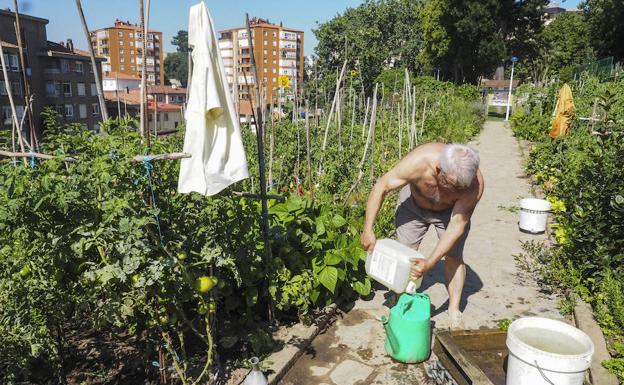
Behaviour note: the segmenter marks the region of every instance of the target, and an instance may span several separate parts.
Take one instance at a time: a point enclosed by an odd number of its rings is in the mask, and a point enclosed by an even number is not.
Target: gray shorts
[[[397,239],[399,242],[417,250],[426,233],[431,225],[435,226],[438,238],[444,233],[451,217],[452,212],[452,208],[442,211],[432,211],[418,207],[412,197],[409,184],[400,190],[395,219],[395,226],[397,234]],[[461,236],[448,254],[449,257],[459,258],[463,258],[463,250],[470,228],[470,221]]]

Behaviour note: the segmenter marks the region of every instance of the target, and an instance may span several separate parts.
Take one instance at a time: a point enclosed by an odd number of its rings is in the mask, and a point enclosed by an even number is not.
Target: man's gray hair
[[[479,166],[480,158],[476,151],[469,147],[464,145],[454,144],[450,144],[446,146],[439,159],[439,166],[442,173],[453,178],[455,187],[462,189],[470,187],[476,175]]]

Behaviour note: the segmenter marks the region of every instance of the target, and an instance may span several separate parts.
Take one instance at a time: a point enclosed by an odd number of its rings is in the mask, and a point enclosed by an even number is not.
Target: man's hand
[[[366,230],[361,234],[360,241],[365,251],[372,251],[374,248],[376,242],[376,238],[374,232],[372,231],[366,231]]]
[[[412,266],[410,270],[410,277],[413,279],[417,279],[422,277],[426,272],[430,270],[433,266],[432,262],[428,259],[416,258],[411,258]]]

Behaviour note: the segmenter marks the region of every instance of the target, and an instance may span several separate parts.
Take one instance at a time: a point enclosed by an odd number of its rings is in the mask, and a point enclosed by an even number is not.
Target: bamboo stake
[[[163,154],[140,155],[133,156],[132,160],[135,162],[151,161],[168,160],[174,160],[186,158],[190,158],[193,156],[188,153],[167,153]]]
[[[39,159],[47,160],[58,159],[64,162],[76,162],[78,159],[71,157],[66,157],[60,158],[57,156],[46,154],[39,153],[35,152],[14,152],[10,151],[0,150],[0,156],[12,158],[20,158],[33,157]]]
[[[108,112],[106,108],[102,86],[93,48],[88,28],[80,0],[76,0],[76,4],[85,36],[87,40],[91,62],[92,67],[97,91],[101,114],[103,121],[108,120]]]
[[[14,0],[15,16],[16,20],[14,24],[16,32],[16,36],[18,47],[23,85],[25,93],[24,92],[25,105],[27,106],[32,102],[30,84],[26,72],[26,64],[24,54],[23,43],[21,37],[21,25],[18,5],[18,1]],[[38,148],[37,139],[34,130],[34,121],[31,106],[28,110],[28,117],[30,141],[30,148]],[[5,81],[9,82],[9,79],[5,77]]]
[[[23,140],[21,132],[21,125],[18,123],[16,110],[14,100],[13,100],[11,87],[6,68],[6,64],[4,58],[4,53],[1,42],[0,44],[0,63],[2,67],[2,70],[5,81],[5,86],[9,100],[9,103],[11,108],[13,124],[17,133],[20,150],[22,152],[24,152],[24,147]],[[24,157],[24,162],[26,165],[26,160]]]
[[[262,233],[266,259],[266,263],[271,264],[272,260],[272,254],[269,235],[268,208],[266,194],[265,163],[263,137],[263,118],[256,116],[256,133],[258,149],[260,185],[260,189],[262,222],[261,229]],[[262,112],[258,80],[259,79],[258,72],[255,62],[255,57],[252,34],[248,14],[246,14],[246,26],[249,40],[250,50],[250,64],[255,76],[255,94],[257,114],[261,114]],[[269,297],[268,319],[272,324],[274,320],[274,305],[272,299]]]
[[[420,136],[420,140],[422,140],[422,138],[424,127],[425,119],[425,115],[427,104],[427,97],[425,97],[424,102],[423,110],[422,115],[420,131],[419,138]],[[418,141],[416,141],[416,144],[418,144]]]
[[[364,139],[365,131],[367,123],[368,114],[369,110],[370,98],[367,98],[366,101],[366,107],[365,111],[364,120],[362,127],[361,141],[362,140]]]
[[[308,112],[308,106],[306,101],[305,106],[305,117],[306,139],[306,152],[307,170],[308,188],[311,194],[312,200],[314,197],[312,175],[311,150],[310,152],[310,129]]]
[[[368,149],[371,145],[371,143],[374,139],[374,132],[376,120],[377,100],[377,92],[378,86],[376,83],[373,95],[373,101],[371,109],[371,116],[370,125],[368,131],[367,139],[366,144],[358,168],[359,169],[357,178],[344,198],[344,202],[346,202],[348,198],[355,190],[361,181],[364,174],[363,169]]]
[[[269,186],[273,186],[273,166],[274,150],[274,146],[275,134],[274,136],[275,129],[274,125],[275,125],[273,113],[273,106],[271,103],[271,117],[270,121],[271,123],[270,127],[269,148],[269,159],[268,176],[268,180]],[[279,109],[278,112],[279,114]]]
[[[340,87],[340,84],[344,75],[346,68],[347,62],[345,61],[343,65],[339,76],[336,82],[336,88],[330,111],[327,122],[324,134],[324,138],[321,150],[321,155],[318,172],[319,176],[322,174],[324,156],[327,145],[328,134],[332,116],[335,109]]]

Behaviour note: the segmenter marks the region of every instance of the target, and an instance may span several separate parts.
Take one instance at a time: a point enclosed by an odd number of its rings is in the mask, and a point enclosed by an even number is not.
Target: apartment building
[[[251,35],[254,51],[254,56],[258,72],[260,93],[264,95],[266,104],[275,103],[280,91],[278,83],[280,75],[288,77],[291,85],[281,93],[284,98],[293,95],[295,88],[301,89],[303,83],[304,67],[303,42],[305,32],[270,23],[267,19],[253,18],[250,22]],[[219,31],[219,47],[224,63],[229,83],[235,99],[239,100],[239,111],[249,110],[249,101],[253,98],[256,81],[251,68],[251,50],[247,27],[240,27]]]
[[[78,123],[97,131],[101,119],[94,76],[90,59],[88,53],[75,48],[71,39],[61,43],[48,42],[46,26],[50,22],[46,19],[20,14],[21,34],[27,75],[33,102],[33,123],[36,135],[40,136],[43,130],[43,120],[40,113],[47,107],[53,107],[65,122]],[[5,82],[9,82],[19,122],[22,118],[25,110],[25,92],[14,24],[16,14],[7,10],[0,10],[0,33],[8,79],[4,79],[3,71],[0,71],[0,129],[10,129],[12,125],[12,114]],[[103,59],[99,58],[96,61],[99,66]]]
[[[106,62],[101,65],[104,77],[113,72],[140,77],[143,65],[142,58],[142,32],[140,26],[126,21],[116,20],[113,26],[99,29],[91,32],[91,42],[97,54],[106,58]],[[162,33],[154,30],[149,30],[146,43],[146,80],[148,85],[164,85],[164,71],[163,38]]]

